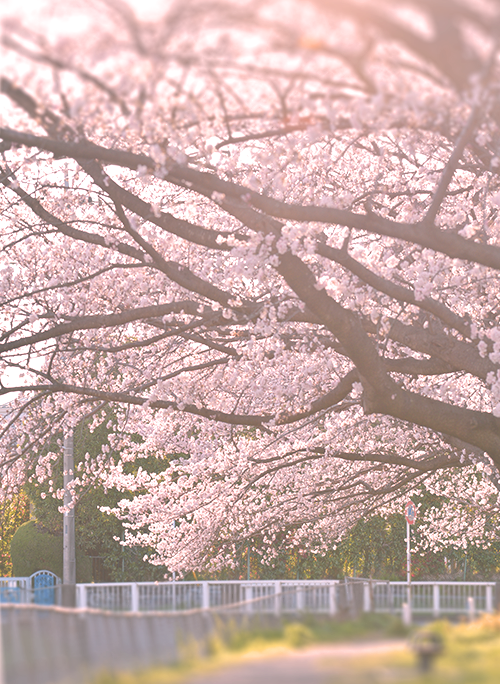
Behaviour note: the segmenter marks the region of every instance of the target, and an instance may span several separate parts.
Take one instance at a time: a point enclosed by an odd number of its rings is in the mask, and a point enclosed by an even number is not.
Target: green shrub
[[[311,643],[314,639],[313,631],[305,624],[297,622],[293,622],[286,625],[284,629],[284,637],[287,644],[294,648],[301,648]]]
[[[13,567],[13,575],[19,577],[29,576],[39,570],[49,570],[62,579],[63,565],[63,536],[51,534],[33,520],[20,526],[12,538],[11,545],[11,555]],[[91,560],[76,548],[76,582],[92,582]]]

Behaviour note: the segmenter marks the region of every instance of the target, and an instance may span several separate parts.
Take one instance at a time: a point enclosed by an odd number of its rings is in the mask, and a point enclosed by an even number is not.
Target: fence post
[[[371,590],[370,592],[371,587],[369,582],[364,582],[363,585],[363,612],[370,612],[371,610]]]
[[[245,588],[245,601],[251,601],[253,598],[253,587],[250,585],[246,585]],[[253,607],[254,607],[252,603],[247,603],[246,608],[246,612],[253,612]]]
[[[438,618],[440,614],[440,585],[436,584],[433,584],[433,617]]]
[[[337,613],[337,603],[336,598],[337,586],[337,582],[332,581],[329,585],[329,614],[332,616]]]
[[[412,623],[412,614],[411,609],[409,606],[408,602],[403,602],[402,605],[402,620],[403,624],[409,627]]]
[[[202,584],[202,608],[205,609],[209,609],[210,607],[210,597],[209,584],[207,581],[203,581]]]
[[[275,581],[275,585],[274,606],[274,611],[275,615],[279,617],[281,613],[281,582],[279,581]]]
[[[304,593],[302,584],[297,586],[296,599],[296,606],[297,612],[302,612],[304,608]]]
[[[134,583],[131,584],[131,611],[134,612],[139,612],[139,595],[138,584],[134,582]]]
[[[487,585],[486,588],[486,603],[485,608],[486,612],[491,613],[493,612],[493,590],[492,592],[493,587],[491,585]]]
[[[77,585],[76,600],[76,606],[79,608],[87,609],[87,587],[84,585]]]
[[[475,601],[474,597],[469,596],[467,599],[468,615],[469,621],[473,621],[475,617]]]

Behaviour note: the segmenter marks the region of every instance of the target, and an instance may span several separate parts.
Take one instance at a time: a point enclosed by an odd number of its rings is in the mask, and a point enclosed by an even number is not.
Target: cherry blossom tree
[[[1,395],[17,397],[3,432],[3,483],[19,481],[25,464],[49,438],[93,415],[95,424],[110,420],[110,438],[97,459],[88,459],[75,482],[75,489],[97,478],[138,493],[116,510],[130,525],[128,542],[155,547],[157,561],[177,570],[224,565],[241,545],[253,539],[270,564],[280,543],[322,551],[358,520],[376,510],[395,511],[410,493],[433,487],[451,503],[447,516],[432,515],[427,522],[431,547],[447,528],[457,542],[481,540],[498,513],[497,491],[500,450],[499,208],[500,204],[499,2],[491,0],[270,0],[160,2],[154,20],[140,14],[140,5],[114,0],[39,2],[23,13],[4,4],[1,151]],[[127,476],[123,463],[145,455],[164,459],[156,474],[140,470]],[[39,478],[49,477],[56,453],[44,453],[35,469]],[[477,521],[450,531],[453,506]]]

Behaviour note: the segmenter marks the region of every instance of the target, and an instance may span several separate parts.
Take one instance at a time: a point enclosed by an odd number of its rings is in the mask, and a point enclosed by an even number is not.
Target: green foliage
[[[406,523],[403,513],[392,515],[386,518],[378,515],[360,521],[331,549],[322,555],[301,548],[280,550],[273,567],[262,563],[259,552],[260,540],[255,538],[249,540],[250,555],[246,544],[241,546],[237,554],[235,567],[224,570],[213,575],[197,575],[197,579],[246,579],[250,568],[249,579],[341,579],[345,577],[373,578],[396,581],[406,579]],[[500,543],[493,543],[489,548],[469,547],[467,554],[463,549],[448,548],[439,552],[412,553],[412,576],[414,580],[490,580],[500,576]],[[413,497],[420,505],[420,515],[429,506],[437,502],[429,496]],[[418,525],[413,525],[412,540],[418,539]]]
[[[249,650],[265,643],[272,644],[283,644],[295,648],[299,648],[312,643],[331,643],[354,639],[378,638],[382,637],[407,636],[408,630],[397,616],[385,614],[375,614],[367,613],[354,620],[345,620],[333,619],[327,616],[319,616],[305,613],[301,618],[290,621],[276,619],[275,624],[268,625],[256,624],[245,627],[239,626],[235,623],[219,625],[217,631],[219,638],[225,645],[226,649],[239,652]]]
[[[346,577],[360,577],[393,580],[403,580],[406,576],[406,524],[403,514],[388,517],[374,516],[366,520],[359,521],[337,545],[323,555],[309,552],[304,549],[282,550],[276,559],[274,568],[260,562],[259,540],[250,540],[250,579],[340,579]],[[445,574],[443,556],[430,553],[423,556],[414,556],[414,579],[426,579]],[[244,547],[238,557],[238,563],[234,569],[218,573],[217,577],[223,579],[246,579],[248,571],[248,547]]]
[[[410,684],[440,684],[444,682],[452,684],[496,684],[499,680],[498,655],[500,651],[500,615],[486,615],[482,618],[472,623],[453,626],[447,622],[441,620],[425,630],[435,632],[445,644],[442,655],[437,657],[430,673],[419,675],[415,674],[416,664],[413,656],[413,663],[406,658],[406,674],[404,681]]]
[[[132,494],[104,489],[97,478],[95,482],[78,492],[78,501],[75,507],[75,536],[80,550],[88,556],[100,559],[101,568],[100,575],[91,579],[98,581],[155,581],[164,579],[165,569],[151,565],[142,559],[149,549],[124,547],[119,543],[123,536],[123,525],[116,518],[100,511],[100,507],[115,507],[123,498],[131,498]],[[51,495],[50,488],[56,491],[63,488],[62,463],[62,450],[55,442],[47,445],[47,451],[52,451],[61,455],[53,464],[53,471],[50,481],[40,482],[32,475],[26,486],[26,491],[32,504],[36,521],[46,530],[56,536],[62,534],[62,515],[59,511],[62,502]],[[74,458],[76,472],[88,454],[93,461],[100,454],[102,446],[107,444],[109,431],[107,425],[114,416],[108,416],[91,432],[88,422],[82,422],[74,431]],[[164,468],[167,461],[161,461],[153,456],[145,455],[145,458],[127,465],[131,473],[140,467],[144,470],[151,471]]]
[[[12,538],[11,545],[11,553],[14,576],[29,576],[39,570],[49,570],[62,579],[63,565],[63,535],[54,535],[32,520],[21,525]],[[91,582],[91,566],[89,558],[77,547],[76,552],[76,582]]]
[[[385,518],[377,514],[360,521],[333,547],[324,554],[313,553],[304,548],[279,550],[273,567],[262,563],[260,552],[262,540],[255,538],[243,541],[235,555],[235,566],[213,573],[209,571],[186,576],[186,579],[246,579],[248,574],[253,579],[338,579],[349,576],[394,580],[404,580],[406,576],[406,523],[402,512]],[[124,533],[122,523],[114,517],[101,512],[100,507],[115,507],[121,499],[132,498],[132,493],[104,490],[98,480],[80,493],[75,512],[75,531],[80,548],[88,555],[100,558],[101,573],[93,579],[111,581],[164,580],[165,568],[151,565],[143,560],[151,549],[136,547],[123,547],[120,543]],[[414,553],[412,559],[412,575],[414,580],[439,579],[493,579],[500,571],[500,544],[494,544],[488,549],[470,547],[467,552],[451,548],[441,552]],[[60,534],[62,529],[62,516],[58,509],[61,502],[51,497],[48,483],[40,483],[33,477],[26,488],[38,522],[53,534]],[[95,460],[108,440],[108,422],[114,418],[109,414],[92,433],[85,421],[74,431],[75,465],[82,464],[87,454]],[[148,472],[159,472],[168,465],[168,457],[160,458],[156,455],[144,454],[144,458],[126,465],[127,472],[135,472],[140,468]],[[414,498],[420,509],[420,517],[431,506],[447,505],[445,501],[424,491]],[[54,463],[52,486],[53,490],[62,489],[62,457]],[[46,448],[60,454],[61,447],[53,444]],[[284,531],[276,540],[277,548],[287,535]],[[418,539],[418,525],[413,525],[412,535]]]
[[[312,630],[305,624],[298,622],[292,622],[285,626],[283,634],[285,642],[293,648],[300,648],[310,644],[313,641],[314,637]]]
[[[10,552],[10,547],[12,538],[17,529],[24,523],[29,520],[30,515],[29,508],[29,500],[25,494],[22,492],[9,499],[5,500],[0,504],[0,576],[11,576],[12,570],[12,562]]]

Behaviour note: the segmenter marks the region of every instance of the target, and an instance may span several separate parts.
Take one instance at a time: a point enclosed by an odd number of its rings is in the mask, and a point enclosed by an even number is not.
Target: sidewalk
[[[353,644],[341,644],[314,646],[303,650],[277,654],[249,654],[243,657],[241,662],[235,665],[230,665],[209,673],[192,675],[186,680],[186,684],[330,684],[349,673],[346,660],[356,659],[357,665],[364,656],[378,655],[407,649],[407,642],[400,640]]]

